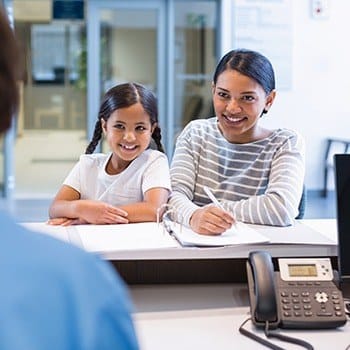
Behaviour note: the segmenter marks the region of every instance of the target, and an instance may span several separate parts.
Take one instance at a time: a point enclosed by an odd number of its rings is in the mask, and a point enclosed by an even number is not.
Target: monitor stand
[[[346,279],[345,281],[343,280],[341,281],[340,279],[338,270],[333,269],[333,277],[334,275],[333,281],[336,285],[341,291],[344,299],[348,299],[349,303],[350,301],[350,280]]]

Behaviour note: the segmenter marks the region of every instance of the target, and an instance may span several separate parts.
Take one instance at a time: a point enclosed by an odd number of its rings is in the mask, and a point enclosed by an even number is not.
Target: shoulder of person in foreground
[[[0,213],[0,220],[2,224],[3,241],[0,250],[1,273],[4,285],[0,292],[1,300],[6,300],[8,305],[1,308],[7,323],[1,322],[1,328],[6,330],[6,339],[0,339],[0,348],[6,348],[5,344],[11,344],[11,348],[22,348],[13,345],[26,344],[25,348],[46,349],[64,349],[68,348],[81,349],[138,349],[137,340],[131,316],[132,307],[127,290],[122,280],[107,262],[74,246],[43,234],[31,232]],[[21,305],[21,318],[15,311],[15,305]]]

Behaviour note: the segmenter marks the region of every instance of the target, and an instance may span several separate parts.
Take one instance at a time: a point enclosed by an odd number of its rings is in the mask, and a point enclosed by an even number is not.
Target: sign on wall
[[[276,78],[276,83],[278,90],[290,90],[292,86],[292,56],[293,46],[292,23],[292,0],[235,0],[233,8],[233,19],[232,23],[233,27],[233,47],[250,49],[258,51],[268,57],[274,67]]]
[[[84,0],[54,0],[53,3],[53,19],[76,20],[83,20],[84,18]]]

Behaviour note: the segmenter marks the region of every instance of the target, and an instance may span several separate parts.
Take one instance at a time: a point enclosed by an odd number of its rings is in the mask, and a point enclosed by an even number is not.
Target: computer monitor
[[[338,238],[338,262],[339,284],[345,298],[350,298],[350,154],[334,154],[334,161],[335,179],[336,201],[337,224]]]

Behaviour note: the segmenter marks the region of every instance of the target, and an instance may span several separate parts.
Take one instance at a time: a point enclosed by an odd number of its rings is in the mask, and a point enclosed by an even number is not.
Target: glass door
[[[141,83],[153,91],[158,96],[161,128],[165,123],[164,117],[165,93],[165,88],[164,84],[166,52],[164,37],[164,1],[128,1],[93,1],[89,2],[88,19],[88,132],[90,140],[92,136],[102,95],[110,88],[120,83],[131,81]],[[107,151],[105,146],[102,151]]]
[[[219,28],[218,21],[219,16],[218,1],[198,0],[187,1],[179,0],[174,2],[174,37],[173,60],[174,73],[173,78],[173,112],[174,118],[173,123],[172,144],[176,142],[176,137],[181,131],[191,120],[199,118],[207,118],[213,116],[211,85],[212,78],[217,61],[218,43],[217,32],[216,28]]]
[[[0,179],[5,188],[14,189],[14,197],[41,198],[52,198],[92,137],[102,95],[113,85],[126,81],[140,82],[154,91],[158,98],[159,116],[163,143],[170,159],[177,135],[190,120],[200,117],[208,117],[212,115],[210,83],[217,59],[218,36],[219,0],[85,0],[85,19],[75,20],[52,20],[51,0],[31,2],[31,12],[27,10],[27,0],[15,0],[13,8],[14,28],[20,40],[26,69],[20,82],[21,108],[15,127],[4,139],[0,139],[1,157],[6,149],[8,154],[3,157],[0,168]]]
[[[86,143],[86,87],[84,83],[86,79],[86,67],[84,72],[84,57],[86,57],[86,34],[84,18],[76,19],[58,19],[53,17],[52,1],[34,1],[28,12],[28,4],[23,0],[13,2],[13,9],[14,29],[20,43],[23,62],[25,69],[19,83],[20,87],[20,109],[16,123],[14,144],[15,198],[52,198],[62,184],[65,177],[84,151]]]

